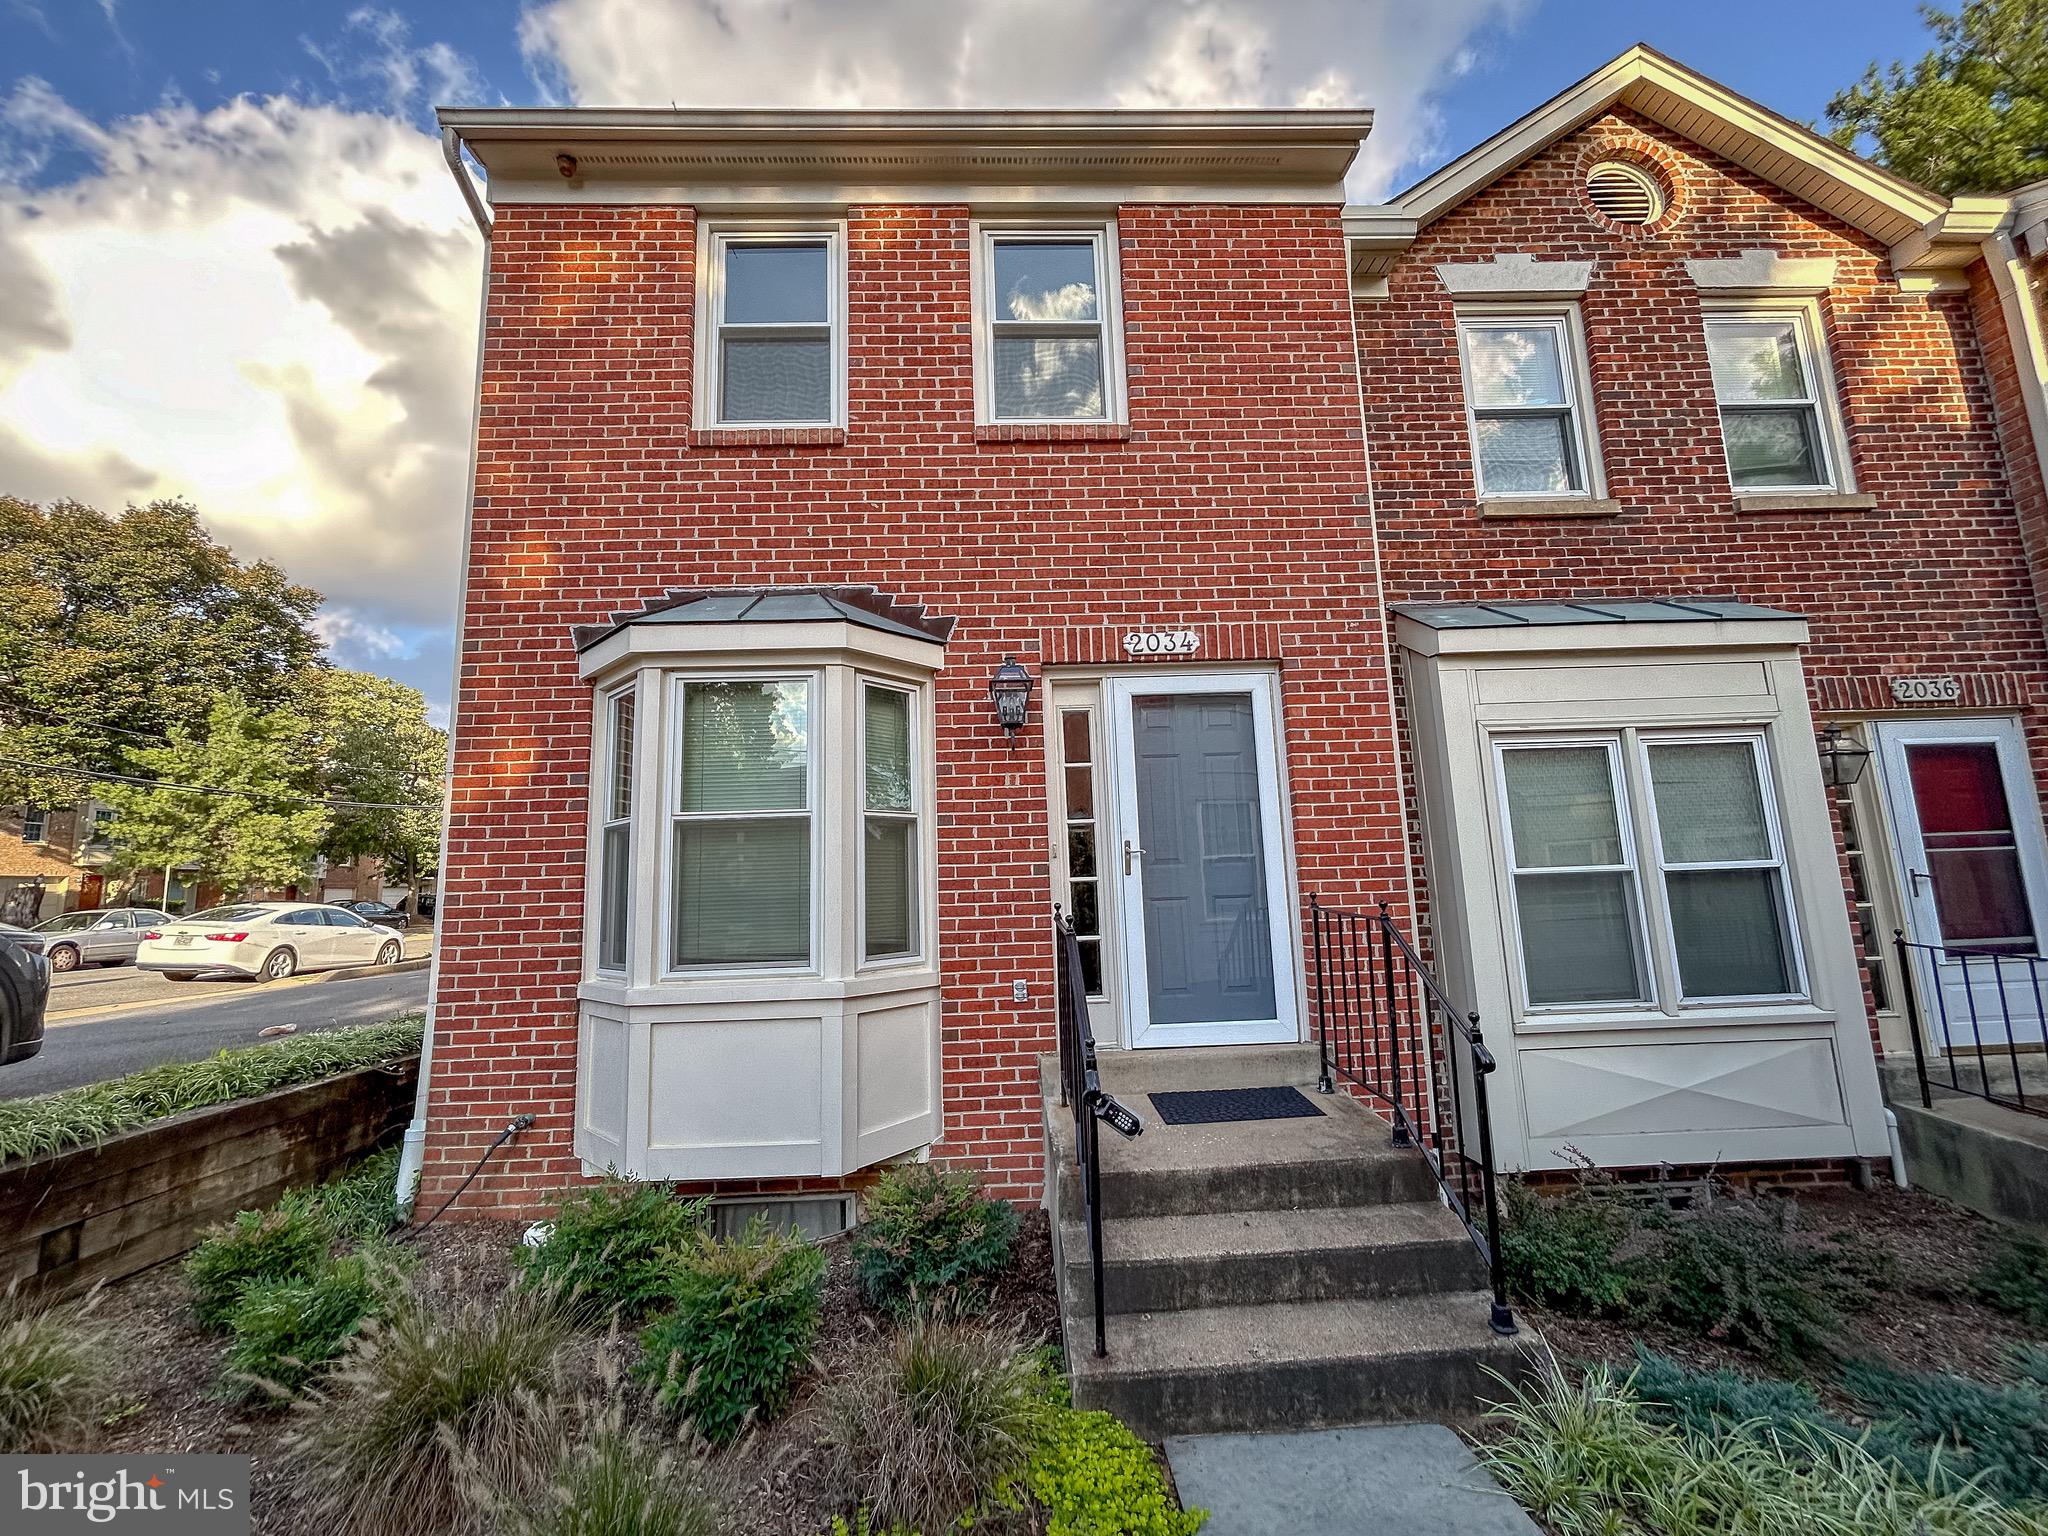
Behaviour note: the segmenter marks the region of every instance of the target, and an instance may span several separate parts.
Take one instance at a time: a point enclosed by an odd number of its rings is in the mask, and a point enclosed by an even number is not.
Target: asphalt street
[[[224,1048],[264,1044],[260,1030],[291,1023],[301,1035],[346,1024],[370,1022],[425,1008],[429,976],[425,968],[348,977],[311,976],[282,983],[256,984],[223,979],[178,982],[124,968],[75,972],[55,979],[43,1050],[29,1061],[0,1068],[0,1099],[23,1097],[98,1081],[162,1062],[200,1059]]]

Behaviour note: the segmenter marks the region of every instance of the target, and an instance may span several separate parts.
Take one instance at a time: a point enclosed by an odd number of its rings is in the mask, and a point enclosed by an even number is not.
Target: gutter
[[[442,129],[443,154],[485,241],[477,318],[477,352],[472,401],[471,444],[464,501],[464,517],[458,580],[458,603],[451,685],[447,756],[444,765],[444,794],[439,857],[435,878],[437,927],[445,908],[452,816],[452,795],[462,684],[463,635],[465,630],[476,488],[486,320],[491,276],[491,220],[472,177],[461,161],[461,138],[453,129]],[[412,1210],[423,1165],[443,948],[438,935],[429,962],[428,995],[413,1116],[404,1134],[395,1184],[395,1203],[402,1212]]]

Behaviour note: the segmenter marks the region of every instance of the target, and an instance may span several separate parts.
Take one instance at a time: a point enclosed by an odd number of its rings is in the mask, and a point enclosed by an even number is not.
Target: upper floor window
[[[1599,496],[1602,486],[1575,310],[1461,313],[1458,322],[1461,361],[1479,493],[1486,498]]]
[[[1770,306],[1747,305],[1708,311],[1705,318],[1708,351],[1731,479],[1737,490],[1829,492],[1848,489],[1846,460],[1826,357],[1818,342],[1817,313],[1808,302]]]
[[[843,426],[845,388],[844,239],[838,226],[713,226],[706,231],[700,282],[698,375],[699,425],[710,427]]]
[[[1124,418],[1121,321],[1113,225],[1077,227],[981,226],[977,239],[976,316],[977,405],[980,419],[990,423],[1121,422]]]
[[[21,838],[24,843],[41,843],[47,840],[47,810],[39,807],[30,807],[24,810]]]

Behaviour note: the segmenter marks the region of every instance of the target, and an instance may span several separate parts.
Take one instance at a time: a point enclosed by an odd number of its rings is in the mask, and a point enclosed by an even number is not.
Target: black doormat
[[[1201,1124],[1319,1116],[1324,1113],[1295,1087],[1263,1087],[1189,1091],[1154,1092],[1147,1095],[1162,1121],[1168,1124]]]

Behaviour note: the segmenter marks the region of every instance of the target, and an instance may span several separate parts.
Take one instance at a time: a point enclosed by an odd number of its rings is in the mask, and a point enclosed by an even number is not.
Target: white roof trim
[[[1395,198],[1386,211],[1408,215],[1423,227],[1561,138],[1618,105],[1642,114],[1892,246],[1950,212],[1950,201],[1864,161],[1830,141],[1680,65],[1640,43],[1560,95]]]

